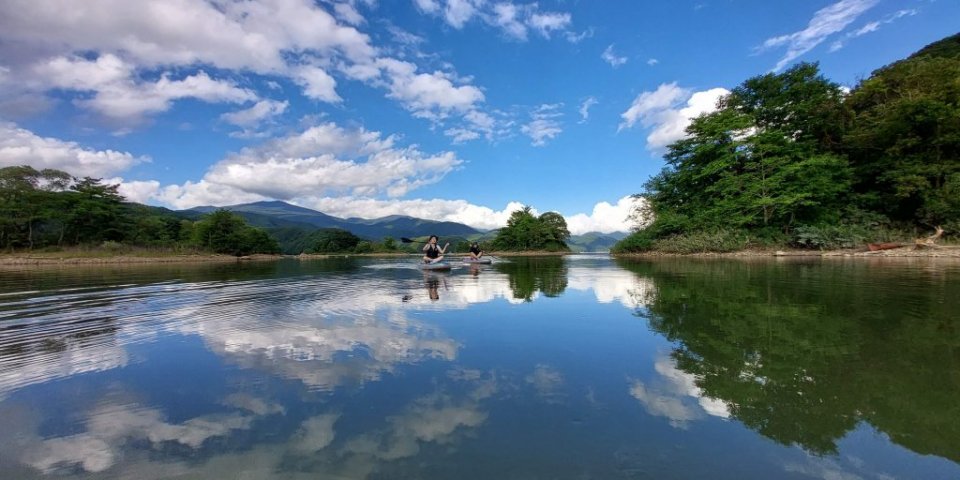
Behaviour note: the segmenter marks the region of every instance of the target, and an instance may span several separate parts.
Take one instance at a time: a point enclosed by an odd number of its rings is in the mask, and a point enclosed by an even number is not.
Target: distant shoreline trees
[[[0,167],[0,247],[5,251],[44,249],[84,246],[100,247],[107,245],[113,250],[127,246],[157,248],[177,251],[193,250],[240,255],[259,253],[279,253],[279,245],[264,230],[247,225],[243,218],[225,210],[219,210],[195,220],[184,219],[162,209],[127,203],[118,192],[118,186],[106,184],[100,179],[88,177],[74,178],[69,173],[52,169],[37,170],[29,166]]]

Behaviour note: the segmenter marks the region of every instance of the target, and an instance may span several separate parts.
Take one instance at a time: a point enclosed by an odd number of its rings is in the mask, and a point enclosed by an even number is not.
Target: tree
[[[548,212],[538,217],[533,214],[531,207],[527,206],[512,213],[505,227],[499,230],[496,237],[493,241],[493,247],[500,250],[516,251],[537,250],[565,251],[569,249],[565,242],[570,236],[565,221],[561,215],[555,212]]]
[[[865,208],[880,212],[896,221],[912,224],[937,225],[960,221],[960,96],[960,36],[956,35],[925,48],[910,58],[878,70],[852,92],[847,103],[854,117],[853,127],[845,139],[857,180],[855,186],[860,204]]]
[[[844,195],[851,183],[850,170],[844,157],[836,152],[846,126],[842,105],[843,96],[839,86],[822,77],[816,64],[800,64],[780,74],[766,74],[749,79],[720,100],[716,111],[694,119],[686,131],[687,137],[669,146],[665,159],[668,166],[645,184],[645,197],[655,218],[644,235],[650,239],[702,230],[727,229],[790,231],[796,224],[835,221],[844,204]],[[634,239],[629,243],[649,245],[649,241]]]

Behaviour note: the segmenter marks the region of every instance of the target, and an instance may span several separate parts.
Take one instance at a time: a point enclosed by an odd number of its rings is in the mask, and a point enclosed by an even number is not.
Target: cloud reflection
[[[705,396],[700,388],[696,386],[696,376],[678,369],[675,360],[664,355],[656,360],[654,366],[660,377],[647,384],[636,378],[630,381],[629,393],[641,403],[649,414],[668,418],[672,426],[679,428],[686,428],[690,422],[701,419],[706,415],[723,418],[730,418],[729,408],[723,401]]]

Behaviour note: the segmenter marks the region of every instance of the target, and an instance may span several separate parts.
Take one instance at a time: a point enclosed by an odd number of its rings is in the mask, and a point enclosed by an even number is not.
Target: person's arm
[[[440,249],[440,253],[443,254],[445,254],[446,250],[449,245],[449,243],[446,243],[442,249]]]
[[[426,243],[422,249],[422,251],[426,252],[430,246],[430,243]]]

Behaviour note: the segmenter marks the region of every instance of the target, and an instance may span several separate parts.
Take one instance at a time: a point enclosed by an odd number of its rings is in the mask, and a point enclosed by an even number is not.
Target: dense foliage
[[[492,243],[494,249],[502,251],[529,251],[533,250],[548,251],[569,251],[566,241],[570,236],[565,220],[559,213],[553,212],[544,213],[538,217],[533,214],[529,206],[512,213],[505,227],[501,228]]]
[[[249,227],[243,219],[227,211],[219,210],[197,220],[183,218],[168,210],[124,202],[115,185],[104,184],[101,179],[87,177],[79,179],[59,170],[47,169],[40,171],[28,166],[15,166],[0,169],[0,247],[6,250],[108,245],[150,247],[177,250],[188,249],[242,255],[253,253],[277,253],[280,249],[264,230]]]
[[[687,137],[669,146],[664,170],[645,184],[646,211],[639,215],[654,221],[618,244],[615,251],[662,250],[721,251],[753,245],[791,243],[796,246],[823,247],[853,246],[867,241],[888,239],[894,229],[912,233],[941,225],[954,235],[960,232],[960,34],[932,45],[908,59],[878,70],[849,94],[822,76],[816,64],[801,63],[780,74],[769,73],[748,79],[718,102],[717,110],[694,119],[686,131]],[[712,238],[719,241],[715,246],[704,241]]]

